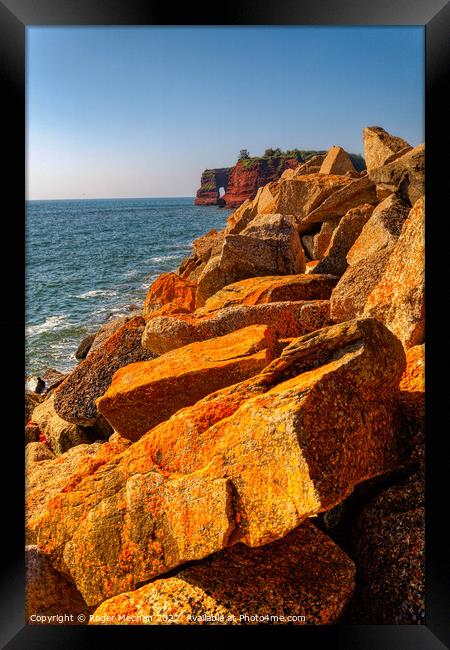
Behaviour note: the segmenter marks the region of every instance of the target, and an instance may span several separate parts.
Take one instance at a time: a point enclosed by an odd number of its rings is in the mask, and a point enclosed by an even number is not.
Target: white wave
[[[160,256],[156,256],[152,257],[145,261],[146,264],[158,263],[175,260],[179,259],[180,255],[178,254],[168,254],[170,255]]]
[[[74,296],[81,299],[85,299],[98,296],[111,297],[118,295],[118,292],[114,290],[107,290],[97,289],[99,290],[94,290],[88,291],[82,294],[81,294]]]
[[[28,325],[26,328],[26,334],[30,336],[43,333],[48,331],[52,331],[56,330],[63,324],[67,322],[67,315],[55,315],[47,318],[43,323],[34,325]]]

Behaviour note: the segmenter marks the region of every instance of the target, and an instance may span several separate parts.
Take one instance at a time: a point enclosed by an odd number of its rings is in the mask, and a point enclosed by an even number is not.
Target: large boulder
[[[55,391],[54,396],[54,407],[58,415],[66,421],[83,426],[94,426],[99,415],[95,402],[106,390],[110,384],[114,373],[121,367],[135,362],[148,360],[155,357],[140,344],[145,324],[143,317],[134,317],[125,323],[112,335],[82,361],[78,365]]]
[[[79,615],[84,615],[87,621],[90,611],[82,597],[74,585],[52,567],[48,559],[42,553],[36,545],[30,545],[25,547],[25,619],[28,624],[58,624],[75,625],[80,624]],[[55,616],[53,620],[48,619]]]
[[[392,193],[375,208],[372,213],[370,218],[363,227],[361,232],[349,251],[347,255],[347,262],[352,265],[369,258],[383,250],[391,250],[395,244],[401,232],[403,225],[409,214],[410,210],[409,204],[398,194]]]
[[[196,624],[235,625],[268,623],[277,624],[330,624],[336,621],[352,593],[354,585],[354,565],[344,552],[310,522],[306,522],[283,539],[259,548],[250,548],[241,544],[217,553],[167,579],[159,579],[134,591],[119,595],[102,603],[94,613],[90,624],[170,624]]]
[[[39,517],[44,510],[48,501],[62,490],[72,474],[74,474],[77,468],[85,466],[87,459],[100,451],[100,443],[80,445],[72,448],[56,459],[52,451],[40,442],[33,442],[26,445],[25,450],[25,486],[26,494],[25,523],[27,543],[35,544],[35,533],[32,522]]]
[[[402,342],[406,348],[423,343],[425,334],[425,258],[424,228],[425,224],[425,201],[423,197],[417,200],[404,224],[399,237],[392,251],[382,277],[368,297],[364,309],[364,313],[377,318],[386,324]]]
[[[156,279],[150,287],[144,300],[143,315],[146,318],[151,317],[156,311],[169,304],[173,313],[178,311],[185,312],[192,312],[195,307],[195,301],[196,285],[173,272],[163,274]]]
[[[421,144],[401,155],[397,154],[387,159],[383,165],[369,172],[370,179],[377,185],[377,191],[390,192],[399,192],[412,206],[424,194],[425,188],[425,145]]]
[[[34,409],[32,417],[33,421],[37,426],[48,442],[49,446],[56,455],[60,455],[72,447],[82,444],[88,444],[90,439],[86,432],[76,424],[68,422],[59,416],[54,407],[54,395],[51,395]]]
[[[296,337],[323,326],[329,323],[329,301],[311,301],[320,304],[321,308],[316,313],[316,319],[311,319],[311,312],[304,318],[304,308],[311,304],[309,301],[294,301],[272,302],[267,304],[249,305],[237,305],[223,308],[210,314],[198,315],[158,317],[151,320],[146,326],[142,340],[143,345],[155,354],[162,354],[169,351],[195,342],[222,336],[251,325],[263,325],[270,326],[278,338]]]
[[[314,269],[316,274],[331,274],[335,276],[341,276],[349,266],[346,258],[347,254],[360,234],[363,227],[367,222],[375,207],[370,204],[363,204],[363,205],[350,209],[339,222],[333,232],[329,246],[319,263]]]
[[[306,216],[325,201],[331,195],[340,191],[352,184],[352,178],[340,175],[315,173],[297,176],[295,178],[282,181],[279,184],[279,191],[276,198],[272,203],[265,208],[264,212],[274,212],[293,215],[296,217],[297,222],[301,222]]]
[[[201,307],[209,297],[226,285],[245,278],[266,275],[278,275],[303,273],[305,269],[305,256],[292,217],[279,214],[258,215],[240,234],[225,236],[224,242],[220,255],[211,258],[206,265],[198,281],[196,297],[196,308]]]
[[[224,232],[217,232],[214,228],[211,231],[195,239],[192,245],[194,254],[204,262],[207,262],[211,256],[214,256],[220,253],[220,250],[223,244]]]
[[[319,174],[331,174],[342,175],[348,172],[357,172],[350,158],[344,149],[338,146],[333,146],[328,152],[320,168]]]
[[[259,375],[223,389],[172,416],[97,471],[72,477],[70,485],[48,502],[45,515],[37,523],[38,545],[58,568],[71,577],[89,605],[95,605],[190,560],[200,559],[240,541],[253,548],[280,539],[310,516],[328,510],[346,498],[358,483],[395,467],[403,450],[397,435],[398,384],[405,367],[405,353],[399,341],[382,323],[370,318],[328,327],[295,340]]]
[[[196,314],[203,314],[234,305],[252,305],[275,302],[286,301],[313,300],[325,300],[330,298],[332,290],[339,279],[330,275],[304,274],[297,275],[271,276],[252,277],[225,286],[207,300],[204,306],[196,311]]]
[[[374,169],[383,165],[389,157],[400,152],[405,153],[412,148],[406,141],[399,137],[390,134],[382,128],[377,126],[368,127],[363,130],[364,156],[369,176]]]
[[[334,220],[345,215],[351,209],[366,203],[374,205],[378,202],[375,185],[367,175],[354,179],[350,177],[342,176],[337,178],[345,178],[348,182],[346,185],[334,192],[327,198],[321,202],[319,206],[309,212],[302,218],[298,221],[299,232],[303,233],[311,230],[317,223],[321,223],[328,220]],[[325,179],[330,177],[323,176]]]
[[[371,292],[380,280],[388,263],[390,255],[397,241],[404,223],[409,213],[409,208],[403,199],[396,194],[392,194],[375,208],[370,218],[363,227],[360,234],[347,254],[348,267],[333,290],[331,300],[331,315],[334,321],[339,322],[363,315],[366,302]]]
[[[273,358],[276,347],[276,340],[271,330],[266,325],[254,325],[216,338],[192,343],[178,350],[173,350],[152,361],[131,364],[115,373],[110,388],[96,401],[99,410],[119,434],[131,440],[136,440],[153,427],[169,417],[178,410],[194,403],[209,393],[257,374]]]

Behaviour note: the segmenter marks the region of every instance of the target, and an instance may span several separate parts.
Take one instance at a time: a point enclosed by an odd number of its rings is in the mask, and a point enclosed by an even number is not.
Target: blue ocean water
[[[27,201],[26,209],[26,374],[42,374],[48,367],[68,372],[76,363],[74,353],[80,341],[86,334],[94,332],[112,314],[126,313],[128,305],[136,304],[140,306],[150,284],[162,272],[174,270],[191,251],[192,240],[213,228],[221,229],[231,211],[215,207],[195,207],[192,197],[175,198]]]

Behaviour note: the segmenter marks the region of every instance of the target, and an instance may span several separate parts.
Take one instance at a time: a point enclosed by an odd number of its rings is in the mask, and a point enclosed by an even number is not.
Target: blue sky
[[[325,149],[337,143],[352,152],[362,153],[362,128],[376,124],[416,145],[424,141],[424,31],[422,27],[327,27],[179,28],[141,27],[119,28],[35,28],[27,28],[27,195],[28,199],[175,196],[194,196],[203,168],[233,165],[241,148],[247,148],[252,155],[260,155],[267,147]]]

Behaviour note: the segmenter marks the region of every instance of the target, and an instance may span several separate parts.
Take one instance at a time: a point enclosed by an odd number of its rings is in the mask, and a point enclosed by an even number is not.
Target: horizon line
[[[114,197],[76,197],[54,198],[25,198],[25,202],[40,201],[62,201],[87,200],[85,201],[94,200],[108,200],[147,199],[170,198],[195,198],[195,194],[191,195],[180,195],[158,196],[136,196]]]

